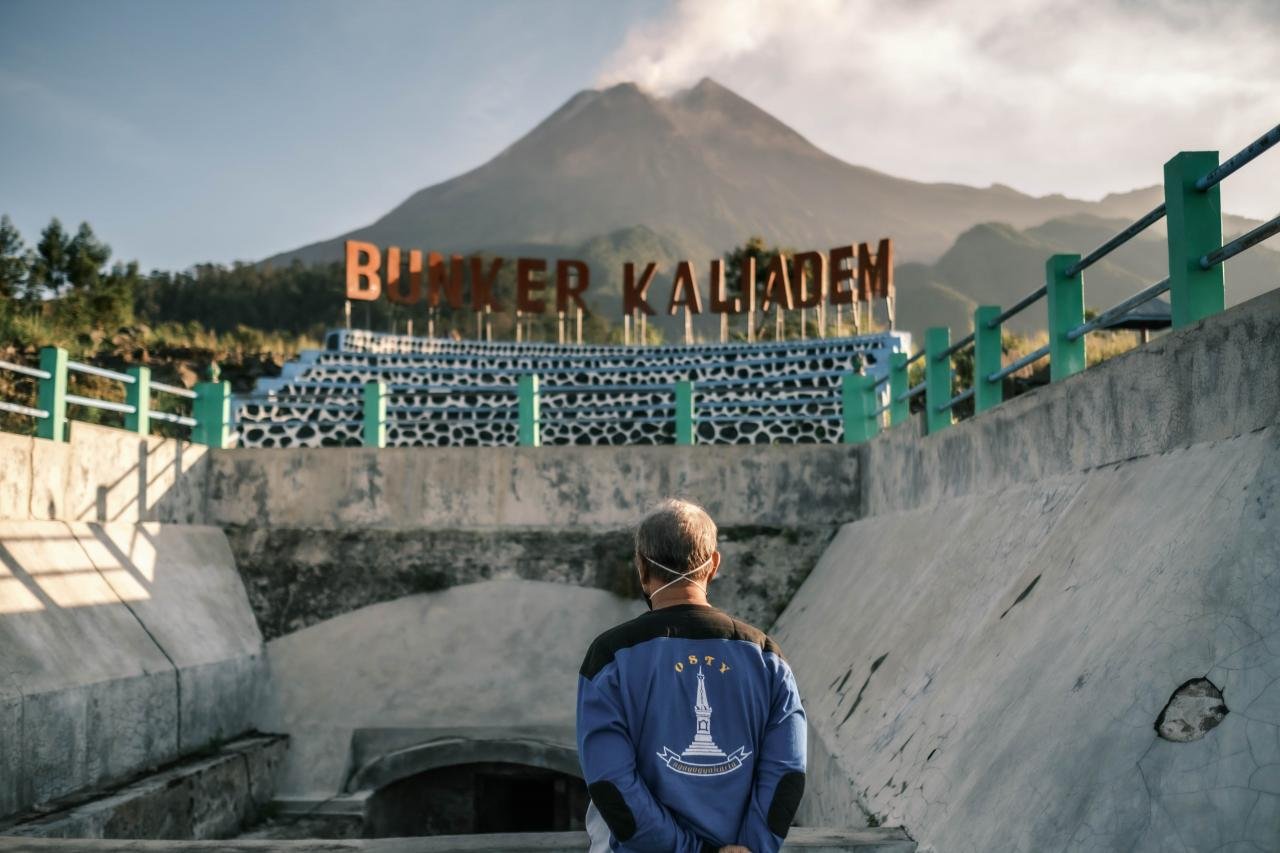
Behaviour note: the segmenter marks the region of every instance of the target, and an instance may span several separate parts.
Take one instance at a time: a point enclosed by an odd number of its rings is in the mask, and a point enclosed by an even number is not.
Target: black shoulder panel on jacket
[[[616,652],[654,639],[664,637],[694,639],[725,639],[753,642],[764,651],[781,657],[781,649],[765,632],[709,606],[693,605],[679,605],[648,612],[603,633],[591,644],[580,670],[582,676],[591,679],[613,660]]]
[[[783,838],[787,836],[791,824],[798,809],[805,788],[805,776],[803,772],[793,771],[783,775],[779,781],[767,814],[767,823],[771,832]]]
[[[612,782],[602,781],[588,785],[589,796],[616,839],[624,843],[634,835],[637,829],[634,815],[619,790]]]

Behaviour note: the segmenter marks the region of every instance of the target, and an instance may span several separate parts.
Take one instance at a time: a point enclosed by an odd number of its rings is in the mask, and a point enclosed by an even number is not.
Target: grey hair
[[[654,570],[653,561],[679,572],[689,571],[706,563],[717,549],[717,527],[707,512],[699,505],[682,499],[668,498],[658,503],[642,520],[636,530],[635,545],[637,559],[645,561],[648,570]],[[711,570],[708,564],[690,579],[701,579]]]

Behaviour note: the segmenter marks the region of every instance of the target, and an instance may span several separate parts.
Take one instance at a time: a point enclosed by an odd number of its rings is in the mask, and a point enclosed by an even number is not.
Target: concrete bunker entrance
[[[375,791],[367,801],[363,835],[370,838],[506,832],[539,832],[581,830],[587,805],[587,790],[581,778],[554,770],[522,764],[498,762],[479,762],[434,768],[394,782]]]
[[[503,832],[544,832],[582,830],[588,797],[575,750],[561,743],[528,736],[487,737],[479,732],[458,733],[370,754],[370,749],[388,745],[405,734],[383,731],[357,733],[354,748],[366,757],[347,785],[349,791],[369,792],[365,801],[362,835],[372,838]]]

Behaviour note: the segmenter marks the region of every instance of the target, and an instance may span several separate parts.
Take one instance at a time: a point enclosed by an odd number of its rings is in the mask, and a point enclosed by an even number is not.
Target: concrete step
[[[224,851],[228,853],[372,853],[531,853],[535,851],[586,851],[590,845],[584,832],[558,833],[529,833],[485,834],[361,840],[279,840],[163,841],[0,838],[0,851],[7,853],[66,853],[70,851],[164,853],[186,853],[190,851]],[[794,828],[789,835],[784,850],[803,850],[807,853],[914,853],[917,844],[900,828],[882,827],[859,829]]]

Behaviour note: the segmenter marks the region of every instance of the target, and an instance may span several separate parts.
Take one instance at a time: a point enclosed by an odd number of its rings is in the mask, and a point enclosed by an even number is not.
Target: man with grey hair
[[[720,568],[716,525],[702,508],[688,501],[666,499],[644,518],[636,531],[634,565],[651,611],[601,634],[591,645],[580,670],[577,715],[577,748],[591,800],[587,821],[594,853],[604,850],[774,853],[781,846],[804,791],[807,725],[794,677],[775,642],[763,632],[710,606],[706,590]]]

